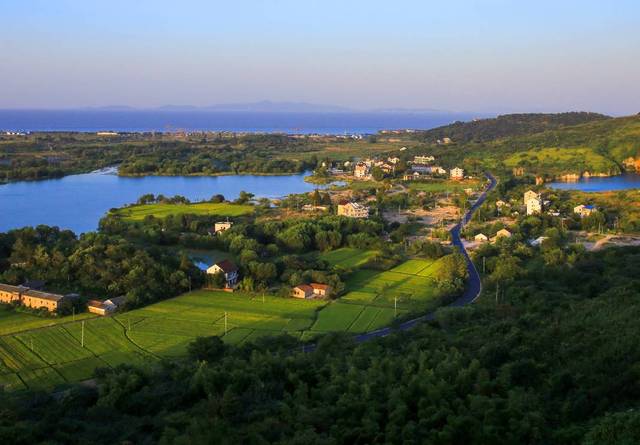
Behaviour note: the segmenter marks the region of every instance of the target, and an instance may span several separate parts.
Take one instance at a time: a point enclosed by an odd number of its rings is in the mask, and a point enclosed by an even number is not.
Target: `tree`
[[[227,285],[225,274],[221,271],[219,271],[214,274],[210,274],[208,275],[210,284],[212,287],[220,289],[226,287],[226,283]]]
[[[226,353],[226,346],[222,340],[217,336],[212,336],[208,337],[198,337],[188,345],[187,350],[189,356],[192,360],[212,362],[220,359]]]

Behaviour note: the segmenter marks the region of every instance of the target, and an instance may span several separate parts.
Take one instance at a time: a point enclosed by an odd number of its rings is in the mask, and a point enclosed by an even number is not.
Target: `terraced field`
[[[439,261],[413,259],[385,272],[359,269],[350,276],[346,295],[335,301],[289,299],[265,295],[200,290],[112,317],[71,321],[67,318],[46,320],[53,326],[24,330],[16,320],[4,325],[6,335],[0,336],[0,385],[8,389],[33,388],[47,388],[90,378],[96,368],[128,363],[139,364],[152,363],[161,358],[185,355],[188,344],[197,336],[219,335],[228,343],[241,344],[260,337],[285,333],[306,339],[328,332],[344,331],[358,333],[370,331],[389,324],[395,317],[412,310],[424,310],[437,301],[438,292],[433,280],[433,274],[440,265]],[[352,249],[340,249],[326,256],[335,264],[358,264],[374,253]],[[33,320],[22,317],[26,326],[33,326]],[[12,313],[6,312],[3,319],[9,320]]]

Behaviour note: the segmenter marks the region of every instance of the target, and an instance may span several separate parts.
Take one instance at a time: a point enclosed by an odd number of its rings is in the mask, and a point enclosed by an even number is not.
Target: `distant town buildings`
[[[337,211],[338,216],[344,216],[352,218],[368,218],[369,214],[369,208],[361,204],[353,202],[343,202],[338,204]]]
[[[597,210],[594,205],[582,205],[582,204],[575,207],[574,208],[574,213],[579,215],[582,218],[589,216]]]
[[[451,179],[458,180],[460,180],[464,178],[464,171],[462,168],[456,167],[450,170],[450,175]]]
[[[524,193],[524,203],[526,207],[526,214],[529,215],[539,214],[542,213],[543,206],[543,202],[541,196],[537,193],[531,190]]]
[[[435,161],[435,157],[433,156],[422,155],[418,156],[414,156],[413,163],[416,164],[428,164]]]
[[[488,241],[488,237],[482,233],[478,233],[480,234],[475,235],[474,240],[477,242],[486,242]]]
[[[359,178],[368,178],[370,175],[370,166],[363,162],[358,162],[360,163],[357,163],[354,169],[354,177]]]
[[[494,237],[492,237],[490,241],[493,243],[497,241],[498,239],[503,238],[510,238],[512,235],[510,231],[506,229],[502,229],[498,231]]]

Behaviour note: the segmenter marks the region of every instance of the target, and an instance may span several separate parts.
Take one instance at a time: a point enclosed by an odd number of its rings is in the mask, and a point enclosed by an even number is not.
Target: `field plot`
[[[319,258],[334,266],[339,266],[348,269],[360,267],[367,263],[377,252],[373,250],[366,250],[368,251],[354,248],[344,247],[321,254]]]
[[[70,322],[74,319],[77,320],[95,318],[96,315],[88,313],[79,314],[74,317],[70,316],[46,318],[31,314],[22,312],[17,312],[3,303],[0,307],[0,335],[5,335],[42,327],[51,326]]]
[[[141,221],[146,217],[151,215],[157,218],[164,218],[169,215],[181,215],[185,214],[208,215],[215,215],[223,217],[235,217],[249,214],[254,211],[254,207],[250,205],[245,205],[226,203],[197,203],[193,204],[153,204],[137,205],[116,210],[112,214],[119,216],[126,220],[133,221]]]
[[[240,292],[229,293],[220,291],[199,290],[112,317],[87,319],[55,324],[0,337],[0,386],[7,388],[46,388],[90,378],[96,368],[111,367],[124,363],[142,365],[155,362],[159,358],[184,355],[189,343],[197,337],[217,335],[230,344],[243,344],[265,336],[288,334],[308,341],[326,332],[368,332],[390,324],[395,317],[410,311],[425,310],[437,302],[438,290],[433,277],[441,262],[414,258],[384,272],[360,269],[350,274],[345,295],[337,301],[306,300],[257,295]],[[324,255],[333,264],[354,265],[367,260],[373,252],[354,249],[339,249]],[[0,321],[10,319],[4,326],[25,326],[34,321],[19,314],[0,313]]]
[[[332,332],[347,331],[352,324],[358,317],[365,307],[361,305],[354,305],[341,303],[336,301],[319,312],[317,320],[312,327],[311,330],[319,332]]]

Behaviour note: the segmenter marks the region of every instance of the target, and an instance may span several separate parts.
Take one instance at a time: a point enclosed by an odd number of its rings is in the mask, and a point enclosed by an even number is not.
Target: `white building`
[[[574,208],[574,213],[580,215],[581,218],[585,217],[590,215],[597,210],[594,205],[580,205],[575,207]]]
[[[363,162],[360,162],[356,164],[354,171],[354,176],[357,178],[365,178],[369,177],[370,173],[370,168],[367,164]]]
[[[464,178],[464,171],[462,168],[456,167],[450,170],[450,175],[451,179],[454,179],[459,180]]]
[[[369,208],[361,204],[353,202],[346,202],[338,204],[337,213],[340,216],[344,216],[352,218],[368,218],[369,214]]]
[[[432,162],[436,160],[434,156],[414,156],[413,163],[418,164],[427,164]]]
[[[531,198],[527,201],[526,202],[526,211],[527,215],[531,215],[538,214],[542,213],[543,205],[542,199],[538,198]]]
[[[488,237],[485,235],[481,233],[480,233],[476,235],[475,234],[474,240],[478,242],[486,242],[488,241]]]
[[[213,275],[219,273],[223,273],[225,277],[227,287],[234,287],[238,280],[238,268],[234,263],[226,259],[216,263],[207,269],[207,274]]]
[[[231,228],[233,224],[232,222],[227,221],[225,222],[216,222],[214,225],[214,233],[217,234],[225,231]]]

